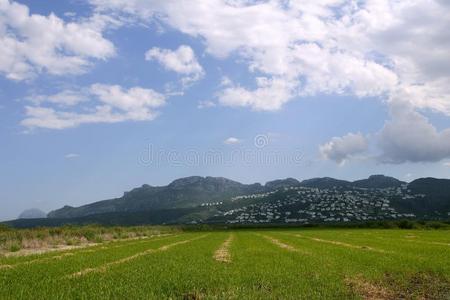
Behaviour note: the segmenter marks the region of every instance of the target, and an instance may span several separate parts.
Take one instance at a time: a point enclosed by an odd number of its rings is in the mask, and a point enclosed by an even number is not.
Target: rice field
[[[56,251],[38,255],[12,257],[0,256],[0,299],[403,299],[450,299],[450,232],[446,230],[385,230],[363,229],[289,229],[285,230],[247,230],[199,232],[178,232],[142,239],[112,242],[79,249]]]

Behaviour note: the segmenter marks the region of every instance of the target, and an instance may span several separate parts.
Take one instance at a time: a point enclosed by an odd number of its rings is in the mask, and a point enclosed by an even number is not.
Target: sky
[[[120,196],[126,191],[143,184],[165,185],[177,178],[195,175],[225,177],[245,183],[261,182],[288,177],[302,179],[327,176],[350,180],[365,178],[372,174],[385,174],[406,181],[422,177],[450,178],[450,2],[446,0],[311,0],[299,1],[277,0],[95,0],[21,1],[0,0],[0,220],[16,218],[25,208],[39,208],[47,212],[68,205],[76,206]]]

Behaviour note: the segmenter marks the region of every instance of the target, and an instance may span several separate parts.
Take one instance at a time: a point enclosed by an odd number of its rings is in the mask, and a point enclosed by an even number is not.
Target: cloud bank
[[[218,58],[225,58],[235,54],[240,57],[239,61],[247,65],[249,72],[255,74],[256,88],[246,87],[234,83],[217,93],[218,102],[223,105],[249,107],[255,110],[277,110],[295,97],[313,95],[320,93],[335,94],[350,94],[358,97],[377,96],[389,98],[393,94],[409,102],[415,107],[428,108],[448,114],[450,110],[449,88],[450,78],[450,36],[447,29],[450,25],[450,15],[444,1],[422,0],[400,1],[379,0],[351,1],[342,0],[280,1],[215,0],[207,1],[192,1],[90,0],[97,12],[106,14],[127,15],[130,19],[145,23],[158,22],[186,34],[203,40],[207,53]],[[410,97],[411,92],[417,96]]]
[[[134,87],[125,89],[117,85],[93,84],[89,89],[77,91],[67,90],[54,95],[39,95],[28,98],[36,103],[37,98],[39,105],[34,105],[26,106],[26,118],[22,121],[22,125],[30,129],[36,128],[61,129],[76,127],[82,124],[97,123],[114,123],[126,121],[136,121],[151,120],[155,118],[158,114],[156,109],[164,105],[166,100],[164,95],[158,93],[150,89],[146,89],[139,87]],[[44,106],[50,104],[54,105],[63,104],[64,108]],[[83,99],[83,101],[77,101],[77,99]]]

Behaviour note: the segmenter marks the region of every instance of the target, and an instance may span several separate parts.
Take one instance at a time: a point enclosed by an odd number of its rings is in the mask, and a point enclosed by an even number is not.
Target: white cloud
[[[368,142],[366,138],[360,133],[349,133],[342,137],[334,137],[327,143],[319,147],[320,152],[325,159],[329,159],[334,161],[339,164],[343,164],[346,160],[358,154],[364,153],[368,148]]]
[[[155,47],[148,50],[145,54],[145,60],[156,60],[168,70],[173,71],[181,75],[185,75],[182,79],[183,86],[187,86],[196,81],[200,79],[204,76],[204,70],[198,62],[194,52],[191,47],[185,45],[181,45],[178,49],[174,50],[167,49],[163,49]]]
[[[66,154],[64,157],[67,159],[74,159],[80,157],[80,155],[75,153],[68,153],[70,154]]]
[[[265,1],[227,0],[193,1],[91,0],[100,13],[127,14],[144,23],[161,22],[186,34],[203,40],[207,53],[219,58],[237,57],[237,61],[247,65],[250,73],[256,78],[263,77],[272,82],[285,81],[284,86],[288,86],[280,96],[271,98],[271,89],[277,89],[282,83],[261,86],[256,81],[256,88],[243,87],[235,82],[234,88],[226,87],[218,93],[219,103],[234,106],[246,106],[258,110],[275,110],[297,96],[306,96],[321,93],[333,94],[340,93],[351,94],[360,97],[372,96],[389,97],[392,93],[401,94],[419,91],[420,97],[406,97],[403,101],[410,101],[415,107],[428,108],[450,114],[449,84],[450,70],[448,55],[450,51],[450,16],[445,1],[427,0],[394,1],[386,0],[367,0],[361,1],[339,0],[281,1],[273,0]],[[265,100],[253,100],[260,97]],[[242,96],[244,100],[237,100]]]
[[[408,162],[435,162],[450,158],[450,128],[444,129],[440,131],[429,122],[427,118],[415,110],[411,103],[398,100],[389,102],[390,112],[390,119],[386,121],[382,129],[375,134],[370,135],[376,147],[372,156],[379,162],[389,164],[398,164]],[[349,134],[341,138],[334,138],[328,143],[319,148],[324,157],[335,161],[341,163],[353,153],[363,153],[368,151],[366,138],[359,134],[357,135]]]
[[[380,161],[388,163],[419,162],[430,162],[439,161],[445,158],[450,158],[450,128],[439,131],[422,115],[414,110],[411,104],[398,101],[390,103],[390,111],[391,119],[385,123],[384,127],[378,134],[378,142],[382,152],[379,158]]]
[[[30,13],[27,6],[7,0],[0,0],[0,72],[10,79],[21,80],[35,76],[37,73],[46,72],[57,75],[83,73],[91,64],[93,59],[105,60],[115,54],[115,49],[112,43],[103,37],[102,33],[103,27],[99,25],[107,26],[104,21],[101,25],[98,21],[86,20],[77,23],[73,22],[67,23],[53,14],[46,16]]]
[[[446,162],[442,164],[445,165],[443,166],[450,167],[450,162]]]
[[[38,105],[41,103],[46,102],[57,104],[63,106],[73,106],[88,100],[87,96],[83,91],[69,90],[65,90],[53,95],[35,95],[27,97],[26,99]]]
[[[237,138],[234,137],[231,137],[227,138],[225,141],[224,139],[224,144],[228,145],[232,145],[241,143],[241,140]]]
[[[30,128],[37,128],[62,129],[76,127],[82,124],[95,123],[114,123],[126,121],[142,121],[154,119],[158,113],[156,109],[165,104],[165,96],[150,89],[146,89],[139,87],[133,87],[127,90],[117,85],[94,84],[78,95],[72,91],[64,91],[55,95],[47,96],[40,95],[29,98],[34,99],[39,99],[39,103],[32,106],[26,106],[26,118],[20,123],[24,126]],[[67,98],[58,97],[58,95],[69,95],[70,105],[64,109],[54,108],[64,104],[67,106]],[[86,101],[78,102],[72,99],[82,99]]]
[[[256,80],[257,84],[257,88],[252,90],[247,89],[237,85],[233,85],[226,87],[221,91],[217,95],[219,102],[223,105],[234,107],[250,107],[255,110],[277,110],[292,97],[295,86],[295,83],[286,80],[281,78],[274,78],[258,77]]]

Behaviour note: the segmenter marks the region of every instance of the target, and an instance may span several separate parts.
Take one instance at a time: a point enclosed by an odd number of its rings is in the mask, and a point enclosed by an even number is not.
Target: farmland
[[[88,247],[23,256],[0,256],[0,299],[65,299],[69,298],[86,299],[244,299],[394,299],[398,298],[425,299],[450,299],[450,235],[448,230],[392,230],[370,229],[286,229],[258,230],[249,230],[188,232],[175,231],[138,239],[121,240],[92,245]]]

